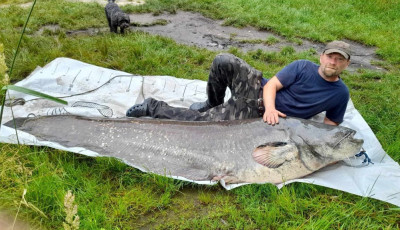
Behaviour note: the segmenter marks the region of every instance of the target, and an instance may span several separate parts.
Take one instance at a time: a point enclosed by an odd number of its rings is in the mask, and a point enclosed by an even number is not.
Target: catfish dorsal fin
[[[258,163],[269,168],[277,168],[282,165],[285,161],[289,161],[295,158],[298,154],[297,147],[291,143],[281,142],[273,142],[271,143],[267,143],[259,146],[253,151],[252,155],[254,160]]]

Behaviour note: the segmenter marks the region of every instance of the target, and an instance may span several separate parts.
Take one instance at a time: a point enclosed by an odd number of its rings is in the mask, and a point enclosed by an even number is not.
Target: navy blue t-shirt
[[[285,115],[308,119],[321,112],[326,111],[326,117],[335,122],[340,123],[342,122],[349,98],[349,91],[347,87],[341,79],[334,82],[327,81],[320,76],[318,72],[319,66],[316,64],[307,60],[299,60],[293,62],[285,67],[280,71],[276,75],[283,86],[283,88],[277,92],[275,104],[276,109],[286,114]],[[262,82],[263,87],[266,84],[267,80],[265,78]]]

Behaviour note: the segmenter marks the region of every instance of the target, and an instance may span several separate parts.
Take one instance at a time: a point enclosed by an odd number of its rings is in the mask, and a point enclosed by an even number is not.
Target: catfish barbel
[[[114,119],[80,117],[68,115],[46,116],[35,118],[18,118],[18,129],[36,136],[40,140],[55,142],[67,147],[81,147],[98,153],[103,156],[114,157],[122,160],[126,163],[142,170],[166,176],[179,176],[191,180],[198,181],[223,180],[227,183],[278,183],[305,176],[329,164],[354,156],[361,148],[363,140],[353,138],[356,131],[342,126],[332,126],[307,120],[295,118],[281,118],[279,124],[272,126],[265,123],[260,118],[254,119],[229,121],[207,122],[177,121],[170,120],[126,118]],[[7,125],[13,127],[12,120]]]

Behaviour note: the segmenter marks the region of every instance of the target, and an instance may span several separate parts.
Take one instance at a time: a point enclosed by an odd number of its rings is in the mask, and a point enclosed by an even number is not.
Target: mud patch
[[[219,20],[213,20],[205,17],[199,13],[178,11],[176,14],[163,14],[155,16],[151,14],[130,14],[131,23],[137,26],[132,26],[130,30],[136,30],[145,31],[152,34],[156,34],[168,37],[173,39],[177,42],[182,44],[191,45],[216,51],[226,51],[232,47],[236,47],[245,52],[260,49],[265,51],[278,52],[284,47],[291,46],[298,52],[313,49],[318,53],[322,52],[325,44],[312,42],[305,39],[294,42],[289,41],[283,37],[267,31],[260,31],[252,27],[238,28],[227,26],[223,26],[223,21]],[[351,58],[351,63],[348,70],[353,71],[362,68],[374,70],[382,70],[381,68],[373,64],[382,61],[377,56],[375,52],[376,48],[372,47],[368,47],[352,41],[343,40],[351,44],[353,54]],[[163,21],[169,23],[161,24],[157,24],[157,22]]]
[[[303,39],[296,39],[296,41],[290,41],[283,37],[267,31],[260,31],[253,27],[237,28],[229,26],[224,26],[222,20],[213,20],[205,17],[199,13],[179,11],[175,14],[171,14],[165,13],[160,15],[146,14],[130,14],[131,24],[130,31],[142,31],[171,38],[178,43],[208,49],[214,51],[227,52],[230,48],[235,47],[244,52],[253,51],[258,49],[269,52],[279,52],[285,47],[289,46],[294,48],[296,52],[300,52],[309,50],[313,50],[318,54],[322,52],[325,44],[313,42]],[[350,66],[346,69],[351,72],[355,72],[359,69],[366,69],[380,71],[384,70],[375,63],[384,62],[376,54],[376,48],[367,46],[350,40],[344,40],[352,46],[352,54]],[[90,28],[82,30],[66,31],[66,35],[89,35],[91,36],[110,31],[107,26],[102,28]],[[49,25],[39,29],[38,34],[42,34],[45,31],[50,32],[54,32],[60,28],[56,25]],[[82,1],[80,0],[70,0],[73,1]],[[91,2],[96,0],[87,0]]]
[[[62,28],[58,25],[56,24],[52,24],[50,25],[46,25],[40,28],[35,34],[36,35],[42,35],[47,33],[48,34],[53,34],[58,33],[61,29]]]
[[[97,35],[103,33],[109,32],[109,28],[103,27],[105,28],[90,28],[86,29],[76,30],[65,31],[65,34],[71,36],[77,36],[81,35],[86,36],[92,36]],[[63,31],[63,30],[59,25],[55,24],[50,24],[52,25],[46,25],[40,28],[35,34],[36,35],[56,35]]]
[[[199,13],[179,11],[175,14],[171,14],[165,13],[157,16],[150,14],[130,14],[131,22],[131,30],[136,31],[142,31],[171,38],[180,44],[190,45],[215,51],[227,51],[233,46],[245,52],[261,49],[262,51],[278,52],[283,48],[288,46],[292,47],[298,52],[312,49],[319,53],[323,50],[324,44],[312,42],[304,39],[299,39],[295,42],[289,41],[283,37],[267,31],[260,31],[252,27],[238,28],[227,26],[223,26],[223,20],[213,20],[205,17]],[[344,40],[352,46],[352,53],[351,63],[347,70],[353,72],[359,69],[367,69],[381,71],[384,69],[375,64],[383,61],[376,55],[376,48],[367,46],[350,40]],[[90,28],[85,30],[67,31],[66,35],[95,35],[99,33],[105,32],[109,29],[103,28]],[[117,0],[119,6],[128,5],[140,5],[146,2],[143,0]],[[36,34],[43,34],[44,30],[51,33],[59,29],[57,25],[49,25],[39,30]],[[67,0],[74,2],[82,2],[86,3],[95,2],[106,6],[107,0]],[[31,6],[32,2],[19,5],[22,7],[27,7]],[[5,4],[0,7],[5,7]]]
[[[82,35],[86,35],[93,36],[98,34],[101,33],[109,32],[109,28],[90,28],[88,29],[81,30],[67,31],[66,34],[68,35],[77,36]]]

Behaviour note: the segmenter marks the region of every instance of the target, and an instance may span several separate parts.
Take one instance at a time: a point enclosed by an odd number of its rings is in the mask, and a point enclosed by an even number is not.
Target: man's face
[[[327,54],[323,53],[320,57],[320,70],[323,75],[323,77],[329,79],[336,80],[337,78],[344,69],[346,69],[350,62],[349,60],[348,60],[340,54],[338,53],[333,53]]]

